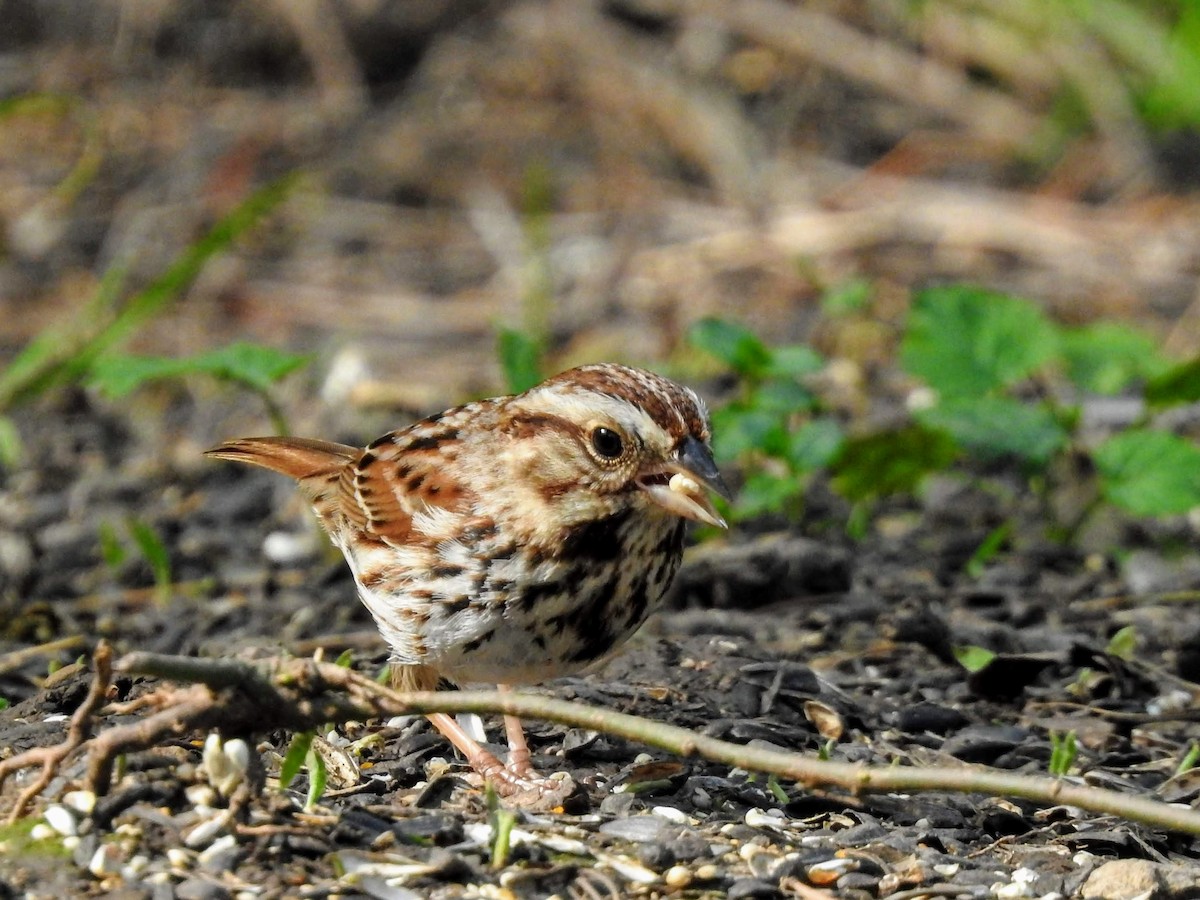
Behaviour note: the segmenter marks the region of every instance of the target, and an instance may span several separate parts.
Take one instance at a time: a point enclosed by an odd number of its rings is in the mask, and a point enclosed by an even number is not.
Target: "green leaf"
[[[169,599],[170,586],[172,582],[170,557],[166,546],[152,527],[143,521],[131,518],[127,523],[130,534],[140,552],[151,568],[160,602],[164,602]]]
[[[1068,442],[1068,435],[1045,405],[1025,403],[1000,395],[984,397],[951,399],[916,414],[918,420],[927,427],[945,430],[962,448],[984,458],[1015,457],[1043,465]]]
[[[1076,733],[1072,730],[1063,735],[1052,731],[1049,736],[1051,741],[1052,751],[1048,767],[1049,774],[1056,777],[1066,776],[1070,771],[1076,759],[1078,750]]]
[[[1200,401],[1200,356],[1162,372],[1147,383],[1144,393],[1146,401],[1153,406],[1166,406]]]
[[[328,772],[326,762],[311,744],[305,758],[305,762],[309,777],[309,787],[306,797],[305,810],[312,810],[324,795],[328,779]]]
[[[1127,661],[1135,658],[1137,643],[1137,631],[1135,626],[1128,625],[1121,628],[1111,636],[1105,651],[1110,655]]]
[[[745,401],[748,406],[756,410],[780,413],[785,416],[810,410],[815,406],[815,396],[792,378],[770,378],[755,387]]]
[[[334,663],[334,665],[344,668],[350,668],[353,661],[353,650],[347,649],[342,652],[337,658]]]
[[[803,343],[770,348],[771,359],[769,365],[769,371],[775,375],[784,375],[800,378],[814,374],[822,370],[825,365],[825,360],[818,352]]]
[[[714,454],[719,461],[726,462],[735,461],[745,454],[756,451],[772,455],[781,455],[785,452],[788,440],[787,430],[780,414],[751,408],[739,401],[712,412],[713,448]]]
[[[916,296],[901,347],[901,362],[907,371],[921,378],[944,397],[978,397],[1014,383],[1030,375],[1055,354],[1058,342],[1057,330],[1037,306],[1028,301],[967,286],[950,286],[927,289]]]
[[[1006,520],[990,532],[972,554],[966,565],[966,571],[973,578],[979,578],[983,573],[985,567],[996,555],[1008,540],[1015,528],[1012,520]]]
[[[749,330],[739,324],[715,318],[705,318],[697,322],[690,328],[687,338],[691,345],[719,359],[740,374],[755,377],[767,373],[772,361],[771,351]]]
[[[280,768],[279,782],[280,790],[286,789],[299,773],[309,752],[315,735],[313,730],[295,733],[290,743]]]
[[[1067,329],[1062,332],[1062,350],[1069,378],[1081,390],[1104,395],[1115,395],[1120,393],[1136,380],[1150,378],[1160,375],[1171,366],[1169,360],[1161,353],[1154,338],[1145,332],[1128,325],[1111,322],[1097,322],[1083,327]]]
[[[859,501],[893,494],[913,492],[928,473],[946,468],[956,458],[958,450],[951,438],[943,432],[914,425],[897,430],[848,438],[833,465],[835,489],[850,501]]]
[[[982,647],[971,645],[953,647],[954,656],[961,666],[969,672],[973,674],[981,671],[989,665],[996,656],[994,652]]]
[[[497,351],[507,388],[512,393],[521,393],[537,385],[542,379],[541,367],[542,349],[540,342],[524,332],[502,327],[497,332]]]
[[[803,486],[799,480],[793,476],[782,476],[761,470],[750,473],[746,478],[737,496],[733,512],[734,518],[740,522],[763,514],[784,512],[788,503],[799,495]]]
[[[270,347],[240,342],[191,357],[175,358],[117,355],[99,358],[92,367],[89,382],[111,400],[123,397],[149,382],[198,374],[205,374],[223,380],[245,385],[263,393],[285,376],[309,363],[311,357],[289,353]]]
[[[845,441],[845,435],[839,423],[833,418],[819,418],[806,423],[789,436],[788,458],[794,470],[802,473],[827,467],[840,451]]]
[[[1115,505],[1137,516],[1160,516],[1186,513],[1200,505],[1200,449],[1192,442],[1163,431],[1148,429],[1131,429],[1113,437],[1096,448],[1093,455],[1105,498]]]
[[[98,527],[98,535],[102,558],[107,566],[111,569],[115,569],[121,565],[127,557],[127,553],[111,523],[102,521]]]
[[[4,697],[0,696],[0,710],[3,710],[9,707],[10,701]]]
[[[11,418],[7,416],[0,415],[0,466],[9,469],[15,469],[20,465],[24,457],[24,446],[18,428]]]

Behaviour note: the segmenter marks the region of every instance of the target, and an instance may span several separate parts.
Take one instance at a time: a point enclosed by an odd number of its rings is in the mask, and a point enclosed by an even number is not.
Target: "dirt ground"
[[[139,352],[182,356],[242,338],[314,354],[314,363],[279,390],[295,432],[361,444],[418,416],[500,388],[493,338],[497,324],[546,334],[552,369],[598,358],[670,366],[717,405],[731,385],[681,346],[688,325],[706,314],[734,315],[774,341],[809,341],[834,362],[838,409],[849,425],[894,417],[912,386],[895,365],[895,339],[912,287],[962,279],[1031,296],[1061,321],[1137,320],[1179,355],[1200,353],[1195,287],[1200,265],[1194,134],[1147,134],[1111,110],[1073,133],[1061,131],[1046,58],[1027,54],[1024,79],[983,68],[936,18],[909,21],[892,4],[707,4],[701,15],[673,2],[238,4],[99,2],[77,17],[44,0],[0,4],[0,96],[25,100],[0,107],[0,360],[48,328],[67,328],[114,269],[128,293],[148,284],[252,189],[290,170],[304,173],[300,189],[256,231],[206,265],[186,292],[124,345]],[[1200,897],[1200,843],[1191,837],[1068,806],[945,792],[862,795],[816,790],[580,728],[529,722],[538,767],[569,773],[581,789],[562,810],[519,812],[508,859],[495,860],[496,817],[478,783],[419,716],[323,729],[331,777],[317,804],[306,808],[310,768],[285,788],[277,780],[294,731],[274,722],[250,728],[231,714],[124,755],[102,797],[80,794],[88,758],[70,755],[16,825],[0,826],[0,897],[849,897]],[[819,477],[807,490],[801,518],[747,521],[724,539],[692,546],[668,606],[604,666],[537,689],[729,740],[878,765],[979,765],[1042,776],[1064,734],[1076,736],[1073,782],[1195,806],[1200,779],[1176,769],[1199,739],[1200,558],[1193,523],[1102,518],[1072,546],[1049,541],[1044,511],[1015,465],[937,475],[914,497],[881,504],[861,540],[847,538],[848,508]],[[202,459],[216,441],[270,427],[256,399],[200,379],[148,389],[116,402],[71,386],[9,411],[24,451],[0,482],[0,699],[0,761],[61,741],[88,691],[95,646],[215,659],[348,654],[354,669],[375,677],[387,657],[346,571],[283,479]],[[149,719],[164,681],[118,674],[93,724],[97,735]],[[251,781],[222,793],[202,753],[211,735],[248,741]],[[862,281],[872,290],[867,312],[849,329],[822,318],[821,299]],[[170,586],[161,590],[133,535],[139,522],[155,530],[169,557]],[[981,564],[972,555],[1001,522],[1018,525],[999,553]],[[968,673],[953,652],[971,645],[999,654],[983,671]],[[0,815],[32,781],[33,768],[0,786]],[[1132,651],[1111,643],[1127,627]]]

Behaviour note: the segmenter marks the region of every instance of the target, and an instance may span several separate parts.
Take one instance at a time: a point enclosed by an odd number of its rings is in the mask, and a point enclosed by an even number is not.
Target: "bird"
[[[392,685],[400,690],[436,690],[441,684],[495,684],[503,691],[576,672],[611,654],[658,608],[682,560],[686,520],[726,528],[710,494],[731,497],[713,457],[709,415],[696,392],[649,370],[603,362],[566,370],[523,392],[462,404],[380,437],[363,448],[307,438],[257,437],[230,440],[206,451],[206,455],[262,467],[294,478],[333,544],[342,551],[363,602],[391,651]],[[509,752],[504,763],[482,746],[450,715],[433,713],[427,719],[499,793],[510,795],[547,785],[534,768],[519,718],[504,716]]]

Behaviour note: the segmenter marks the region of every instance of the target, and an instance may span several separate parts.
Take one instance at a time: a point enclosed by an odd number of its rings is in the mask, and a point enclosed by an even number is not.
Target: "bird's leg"
[[[493,783],[500,794],[505,795],[537,787],[539,781],[530,779],[524,775],[506,766],[471,737],[453,717],[442,713],[431,713],[426,716],[431,724],[449,740],[465,757],[469,765],[477,771],[485,780]]]
[[[538,778],[531,780],[521,772],[507,767],[477,742],[452,716],[442,713],[431,713],[426,716],[431,724],[461,752],[470,766],[474,769],[487,781],[491,781],[503,796],[538,787]],[[391,686],[397,691],[431,691],[437,688],[439,681],[439,673],[434,667],[393,663],[391,669]],[[528,750],[526,749],[526,767],[528,770]],[[521,729],[517,721],[518,734]]]
[[[533,768],[531,762],[531,754],[526,741],[521,721],[517,716],[505,715],[504,722],[509,748],[507,763],[507,769],[516,776],[524,780],[536,782],[544,781],[544,777]],[[497,684],[497,690],[502,693],[510,693],[512,689],[509,685]]]

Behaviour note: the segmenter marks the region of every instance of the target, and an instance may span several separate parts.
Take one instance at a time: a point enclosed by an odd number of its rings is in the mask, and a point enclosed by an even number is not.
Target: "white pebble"
[[[680,824],[689,824],[691,820],[689,816],[683,811],[675,807],[663,806],[655,806],[650,810],[654,815],[672,822]]]
[[[185,789],[185,795],[190,804],[197,809],[208,809],[214,806],[218,798],[215,790],[209,784],[194,784]]]
[[[47,807],[43,815],[46,821],[58,834],[66,836],[78,834],[78,824],[75,814],[64,806],[55,804]]]
[[[289,565],[310,558],[319,548],[314,536],[304,533],[298,534],[282,531],[268,533],[262,544],[262,553],[271,562],[282,565]]]
[[[200,823],[187,834],[184,839],[185,847],[196,848],[207,846],[227,826],[223,816],[215,816]]]
[[[72,852],[81,844],[81,837],[72,835],[70,836],[63,837],[61,842],[64,849]]]
[[[89,872],[97,878],[102,878],[119,872],[121,867],[120,854],[119,848],[113,844],[102,844],[94,853],[87,867]]]
[[[95,792],[88,790],[76,790],[67,792],[63,796],[63,803],[72,809],[84,815],[90,815],[94,810],[97,798]]]
[[[692,878],[692,873],[687,867],[680,865],[673,865],[664,875],[664,882],[668,888],[679,889],[685,888],[691,884]]]
[[[695,871],[695,879],[702,881],[709,881],[717,879],[722,873],[720,867],[715,864],[709,863],[699,866]]]
[[[746,825],[753,827],[768,827],[777,828],[785,824],[783,812],[774,809],[765,811],[758,808],[751,808],[745,815],[744,820]]]
[[[148,867],[150,863],[149,857],[143,854],[139,854],[132,857],[122,869],[122,876],[125,880],[134,881],[144,873]]]
[[[230,867],[237,852],[237,838],[233,835],[229,834],[214,840],[211,845],[201,852],[197,858],[198,863],[209,870],[224,870]]]
[[[49,825],[43,822],[39,822],[32,827],[30,831],[30,838],[34,841],[42,841],[55,839],[60,837],[59,833]]]
[[[191,859],[191,855],[186,850],[176,847],[172,847],[165,852],[169,863],[173,868],[180,869],[185,869],[190,865]]]

